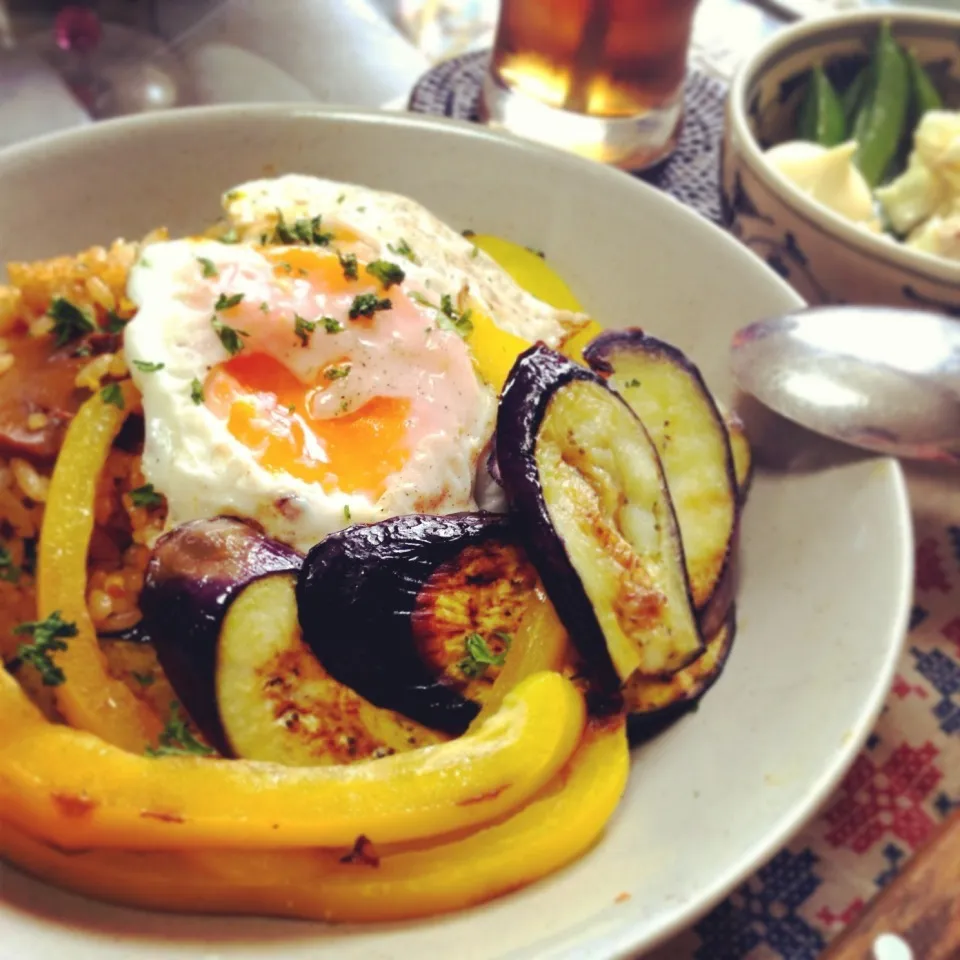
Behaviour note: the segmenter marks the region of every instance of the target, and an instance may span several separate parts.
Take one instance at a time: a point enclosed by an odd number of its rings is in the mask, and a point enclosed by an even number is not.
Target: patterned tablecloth
[[[902,868],[939,822],[960,803],[960,471],[912,465],[907,469],[915,527],[916,557],[915,599],[910,631],[894,684],[877,726],[839,788],[817,817],[783,850],[691,929],[656,952],[657,960],[812,960]],[[677,152],[666,164],[643,177],[719,223],[719,154],[724,86],[706,76],[694,74],[688,83],[686,124]],[[411,95],[410,109],[474,120],[486,54],[469,54],[439,65],[418,84]]]

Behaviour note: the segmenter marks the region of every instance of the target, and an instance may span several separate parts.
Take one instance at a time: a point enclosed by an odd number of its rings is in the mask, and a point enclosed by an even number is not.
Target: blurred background
[[[86,3],[64,3],[57,0],[0,0],[0,147],[47,132],[116,116],[191,104],[313,100],[369,107],[402,108],[413,84],[432,63],[491,43],[499,0],[92,0]],[[792,19],[884,0],[703,0],[698,11],[692,57],[697,66],[724,79],[742,56],[771,31]],[[956,6],[960,0],[939,0],[940,4]]]

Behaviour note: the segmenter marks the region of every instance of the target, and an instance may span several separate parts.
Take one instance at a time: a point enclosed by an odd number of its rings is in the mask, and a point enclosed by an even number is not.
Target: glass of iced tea
[[[683,111],[683,89],[688,49],[697,0],[503,0],[494,49],[481,100],[481,116],[486,123],[626,169],[642,169],[668,156],[675,143]]]

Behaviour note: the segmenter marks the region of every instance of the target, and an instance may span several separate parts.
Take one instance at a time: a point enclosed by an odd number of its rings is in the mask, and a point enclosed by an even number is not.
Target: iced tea
[[[540,128],[549,122],[546,115],[536,119],[536,104],[554,111],[610,122],[612,140],[594,150],[580,150],[605,161],[626,165],[652,161],[668,150],[680,116],[687,53],[697,0],[503,0],[492,62],[483,97],[487,118],[538,139],[563,140]],[[574,132],[578,120],[556,115],[554,122]],[[573,139],[590,139],[589,127],[581,121]],[[632,130],[645,143],[628,144]],[[593,123],[592,129],[599,133],[601,126]],[[629,129],[616,122],[628,121]]]

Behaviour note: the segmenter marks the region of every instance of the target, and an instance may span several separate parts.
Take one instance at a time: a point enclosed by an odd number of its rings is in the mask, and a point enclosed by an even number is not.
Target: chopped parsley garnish
[[[345,364],[340,366],[332,366],[327,368],[324,373],[325,379],[332,381],[345,378],[349,375],[351,368],[349,364]]]
[[[156,678],[153,673],[143,673],[136,671],[131,671],[131,675],[137,683],[144,687],[150,686],[155,682]]]
[[[441,328],[451,330],[465,338],[473,331],[473,325],[471,319],[471,311],[468,309],[461,312],[454,307],[452,298],[447,294],[441,296],[440,315],[437,322]]]
[[[479,254],[480,250],[479,246],[473,245],[471,251],[469,255],[470,259],[476,259]]]
[[[152,757],[197,755],[208,756],[215,753],[212,749],[197,739],[189,729],[185,720],[180,714],[180,705],[174,700],[170,705],[170,718],[158,738],[158,748],[148,747],[144,753],[148,756]]]
[[[413,292],[410,297],[416,302],[437,311],[437,325],[442,329],[455,332],[465,339],[473,331],[473,324],[471,320],[471,311],[468,309],[461,312],[455,308],[452,298],[447,294],[442,295],[440,307],[433,303],[419,293]]]
[[[405,278],[405,273],[398,265],[388,261],[378,259],[371,262],[366,266],[366,272],[378,279],[385,289],[389,289],[392,285],[402,283]]]
[[[235,227],[231,227],[218,237],[219,242],[227,244],[235,244],[240,242],[240,237],[238,232]]]
[[[211,259],[204,257],[196,257],[197,261],[200,265],[202,270],[202,276],[206,278],[218,277],[218,272],[217,267]]]
[[[351,519],[351,513],[349,505],[344,505],[343,512],[345,520],[350,521]]]
[[[338,205],[343,203],[345,199],[345,195],[344,193],[340,193],[337,198],[336,201]]]
[[[217,316],[212,317],[212,325],[226,351],[232,356],[236,355],[244,349],[244,343],[242,338],[250,335],[246,332],[223,323]]]
[[[338,252],[337,254],[340,265],[343,271],[344,278],[350,280],[356,280],[358,277],[358,266],[356,254],[345,254]]]
[[[340,322],[333,317],[329,316],[323,316],[321,321],[327,334],[334,334],[342,332],[345,328]]]
[[[63,621],[58,610],[54,611],[46,620],[22,623],[14,628],[14,635],[29,636],[32,640],[18,644],[16,655],[22,662],[32,665],[39,673],[43,684],[47,686],[57,686],[65,681],[64,671],[52,661],[51,654],[58,651],[66,651],[67,645],[63,638],[75,637],[78,631],[74,623]]]
[[[301,341],[303,346],[307,346],[309,342],[310,336],[315,330],[317,325],[317,321],[309,321],[298,314],[294,314],[294,330],[295,334]]]
[[[627,388],[635,388],[641,386],[641,380],[634,378],[627,381],[624,385]]]
[[[53,319],[53,330],[56,346],[60,347],[95,330],[95,324],[86,312],[65,298],[57,296],[53,298],[47,311],[47,315]]]
[[[489,666],[503,666],[506,659],[506,652],[495,654],[491,651],[487,643],[479,633],[474,632],[468,635],[465,640],[466,656],[459,663],[460,668],[465,675],[471,678],[475,678],[484,674]],[[509,638],[504,634],[497,634],[506,642]]]
[[[107,314],[106,330],[110,333],[121,333],[129,321],[117,315],[116,313],[109,311]]]
[[[387,310],[392,308],[392,303],[390,299],[383,298],[379,298],[373,293],[365,293],[355,297],[350,307],[349,316],[352,319],[356,319],[361,316],[368,317],[372,317],[374,313],[380,310]]]
[[[400,238],[396,244],[387,244],[387,249],[396,255],[404,257],[415,264],[420,265],[420,260],[404,238]]]
[[[325,246],[329,244],[334,237],[333,233],[323,231],[321,226],[322,220],[320,215],[310,218],[298,218],[291,224],[284,219],[282,212],[278,210],[277,215],[278,219],[272,235],[268,236],[267,242],[278,244],[296,244]]]
[[[198,378],[194,378],[191,383],[191,400],[196,405],[202,404],[204,400],[203,387],[199,379]]]
[[[131,501],[135,507],[151,508],[162,505],[164,501],[162,495],[156,492],[152,484],[148,483],[131,491],[130,494]]]
[[[0,545],[0,580],[12,583],[18,582],[22,571],[13,562],[12,556],[6,547]]]
[[[236,306],[244,299],[244,293],[239,293],[228,296],[221,292],[214,306],[215,311],[223,311]]]
[[[259,308],[261,312],[265,313],[269,312],[269,304],[265,301],[260,303]]]
[[[145,256],[141,256],[138,261],[138,265],[144,268],[152,268],[152,262]]]
[[[103,402],[114,406],[123,411],[125,405],[122,391],[119,383],[110,383],[101,389],[100,396]]]
[[[152,373],[164,369],[165,364],[161,362],[157,363],[134,359],[133,362],[134,366],[139,370],[145,373]]]

